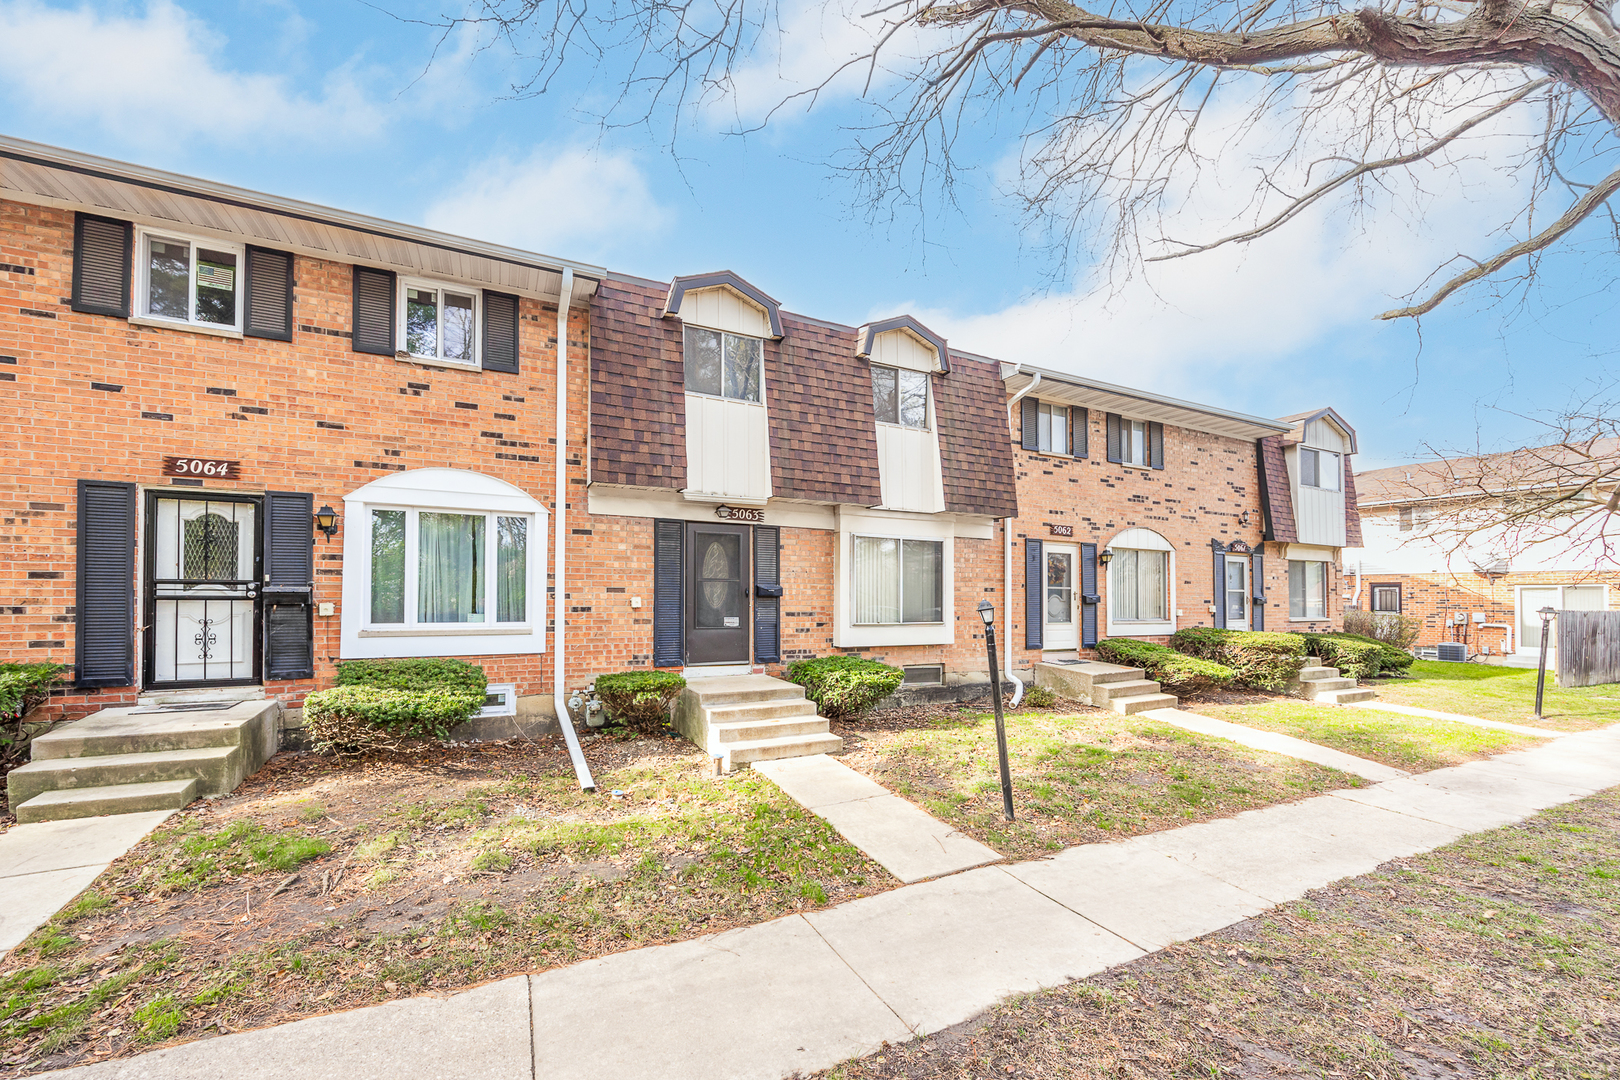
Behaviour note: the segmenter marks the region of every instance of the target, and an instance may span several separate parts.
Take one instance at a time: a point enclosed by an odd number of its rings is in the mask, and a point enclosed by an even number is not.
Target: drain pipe
[[[1008,415],[1009,429],[1011,429],[1013,418],[1013,410],[1020,400],[1036,388],[1042,382],[1042,375],[1038,372],[1032,376],[1032,381],[1025,387],[1014,395],[1008,402]]]
[[[567,459],[566,442],[568,415],[568,355],[567,332],[573,282],[572,269],[564,267],[561,274],[558,307],[556,362],[556,430],[554,534],[553,657],[554,705],[559,725],[580,787],[586,791],[594,791],[596,786],[578,740],[565,698],[565,619],[567,607],[565,596],[566,538]]]
[[[1004,572],[1002,592],[1006,617],[1004,624],[1007,629],[1005,639],[1006,659],[1003,670],[1004,676],[1014,682],[1015,688],[1010,705],[1016,707],[1021,700],[1024,690],[1024,683],[1013,673],[1014,653],[1013,635],[1010,628],[1012,606],[1011,601],[1012,561],[1011,532],[1011,519],[1003,519],[1004,537]],[[992,693],[999,696],[999,687],[992,687]]]
[[[1355,564],[1354,572],[1356,577],[1356,582],[1354,591],[1351,601],[1352,608],[1359,610],[1359,604],[1362,588],[1362,576],[1361,561],[1359,558]]]

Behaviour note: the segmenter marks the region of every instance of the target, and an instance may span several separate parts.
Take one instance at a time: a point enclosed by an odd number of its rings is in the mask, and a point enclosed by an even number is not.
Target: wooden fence
[[[1620,611],[1565,610],[1557,612],[1557,658],[1558,686],[1563,687],[1586,686],[1620,682]]]

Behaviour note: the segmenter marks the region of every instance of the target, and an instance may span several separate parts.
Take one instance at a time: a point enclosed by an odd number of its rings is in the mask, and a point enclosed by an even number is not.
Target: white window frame
[[[920,514],[871,508],[841,507],[837,509],[837,542],[834,548],[833,645],[838,648],[883,647],[954,644],[957,624],[955,604],[955,541],[959,533],[985,539],[972,531],[962,532],[964,525],[949,515]],[[942,623],[854,624],[854,544],[851,538],[856,535],[870,538],[943,542],[943,572]]]
[[[1300,446],[1299,474],[1301,486],[1336,492],[1342,489],[1342,457],[1338,452],[1319,448]],[[1304,462],[1306,454],[1315,455],[1316,482],[1312,483],[1305,480]],[[1331,468],[1324,471],[1323,458],[1331,458]],[[1322,483],[1323,477],[1331,477],[1333,482],[1329,484]]]
[[[343,658],[376,658],[534,654],[546,652],[546,579],[549,512],[539,501],[506,481],[484,474],[458,469],[429,468],[389,474],[345,496],[342,528],[344,567],[339,647]],[[486,516],[486,614],[490,621],[475,623],[371,623],[371,510],[406,510],[405,617],[413,619],[417,605],[418,535],[414,518],[424,511]],[[525,622],[498,624],[497,543],[494,517],[528,517]]]
[[[488,683],[486,690],[486,697],[498,697],[498,704],[486,704],[474,715],[481,717],[515,716],[517,712],[517,689],[515,683]]]
[[[1150,468],[1149,425],[1146,421],[1132,420],[1122,417],[1120,421],[1121,464],[1141,468]]]
[[[1072,448],[1074,443],[1073,420],[1073,412],[1069,406],[1041,400],[1037,402],[1037,450],[1042,453],[1060,456],[1072,456]],[[1064,446],[1060,449],[1055,446],[1052,434],[1052,421],[1060,411],[1063,415],[1063,421],[1066,437]]]
[[[885,533],[857,532],[850,534],[850,548],[849,583],[853,608],[855,561],[855,551],[860,540],[891,540],[900,544],[897,571],[899,575],[899,609],[902,619],[892,622],[855,622],[852,614],[852,625],[859,628],[933,626],[943,625],[948,609],[945,604],[947,571],[944,563],[947,547],[945,541],[938,537],[893,535]],[[940,549],[940,583],[941,618],[937,620],[914,620],[908,621],[904,619],[904,545],[906,541],[936,544]]]
[[[879,425],[897,428],[909,431],[932,431],[934,427],[932,381],[929,374],[915,369],[875,363],[871,365],[873,370],[882,369],[894,372],[896,380],[896,420],[890,421],[874,418]],[[899,380],[903,374],[920,375],[924,382],[925,398],[924,422],[921,426],[908,424],[900,420],[899,400]],[[875,414],[875,395],[874,397],[874,416]]]
[[[1177,551],[1165,537],[1150,529],[1132,528],[1121,531],[1103,547],[1112,554],[1103,574],[1104,601],[1100,606],[1103,610],[1103,636],[1132,637],[1166,636],[1177,630]],[[1123,550],[1141,550],[1161,552],[1167,556],[1166,603],[1167,618],[1161,620],[1124,620],[1114,616],[1112,579],[1114,571],[1114,558]]]
[[[401,348],[412,360],[434,365],[465,369],[480,369],[482,363],[483,289],[458,283],[427,278],[409,278],[400,276],[397,288],[396,306],[397,316],[396,340]],[[407,297],[409,289],[434,290],[439,294],[437,301],[438,319],[437,349],[443,351],[443,293],[447,291],[472,297],[473,303],[473,355],[470,361],[412,352],[408,349],[407,315]]]
[[[1289,559],[1288,577],[1289,583],[1289,621],[1308,622],[1320,622],[1331,618],[1329,578],[1329,564],[1323,560]],[[1321,585],[1322,615],[1312,615],[1305,613],[1295,615],[1293,603],[1293,568],[1296,563],[1305,566],[1315,563],[1321,567]],[[1303,607],[1308,613],[1310,598],[1308,594],[1303,598]],[[1306,586],[1308,590],[1310,580],[1306,577]]]
[[[135,252],[136,266],[133,311],[137,322],[146,321],[152,324],[206,332],[240,335],[244,324],[245,311],[246,245],[204,237],[177,230],[173,231],[137,225],[135,231]],[[185,242],[191,244],[186,320],[150,313],[150,259],[148,245],[154,239],[166,242]],[[199,247],[231,252],[237,256],[235,322],[231,325],[201,321],[194,318],[197,292],[196,274],[197,262],[196,252]]]
[[[766,404],[766,391],[764,373],[764,339],[751,334],[741,333],[696,323],[685,323],[682,330],[683,392],[688,395],[734,403],[740,405],[764,408]],[[704,330],[721,336],[721,393],[712,394],[687,387],[685,377],[686,361],[686,328]],[[724,362],[725,339],[727,336],[759,342],[759,378],[760,396],[758,401],[728,396],[724,393],[725,387]]]

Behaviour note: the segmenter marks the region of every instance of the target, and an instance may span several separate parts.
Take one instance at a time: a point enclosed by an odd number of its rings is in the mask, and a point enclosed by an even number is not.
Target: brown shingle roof
[[[1265,517],[1264,540],[1289,543],[1297,542],[1298,534],[1293,512],[1292,493],[1284,456],[1284,435],[1266,437],[1259,440],[1259,465],[1262,500]]]
[[[1350,463],[1350,455],[1344,455],[1343,461],[1346,528],[1345,547],[1362,547],[1363,539],[1355,479]]]
[[[595,482],[681,490],[687,484],[681,326],[678,321],[659,318],[665,297],[664,289],[612,279],[602,281],[592,305],[590,370],[591,386],[590,424],[591,478]]]
[[[769,405],[773,495],[779,497],[870,506],[882,502],[871,380],[868,364],[855,358],[856,330],[807,322],[783,315],[784,339],[766,345],[766,392]]]
[[[946,509],[951,511],[1000,518],[1018,516],[1013,455],[1007,427],[1007,397],[998,364],[976,361],[953,353],[950,374],[933,377]]]
[[[1620,458],[1620,439],[1609,438],[1540,447],[1529,447],[1501,453],[1465,456],[1364,471],[1356,476],[1363,500],[1370,504],[1415,501],[1459,495],[1478,496],[1482,487],[1505,492],[1515,487],[1552,486],[1574,473],[1585,472],[1588,461]]]

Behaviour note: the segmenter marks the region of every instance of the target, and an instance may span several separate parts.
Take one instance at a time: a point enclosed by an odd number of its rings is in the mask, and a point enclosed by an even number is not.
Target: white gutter
[[[1008,403],[1008,415],[1009,433],[1012,427],[1013,415],[1013,409],[1020,399],[1036,388],[1042,382],[1042,374],[1038,372],[1033,374],[1031,382],[1011,398]]]
[[[567,607],[565,595],[566,539],[568,533],[566,519],[567,478],[566,469],[566,441],[568,414],[568,359],[567,330],[573,279],[572,267],[562,268],[559,290],[556,359],[556,432],[554,533],[553,666],[554,705],[559,725],[580,787],[587,791],[594,791],[596,786],[580,746],[565,700],[565,619]]]

